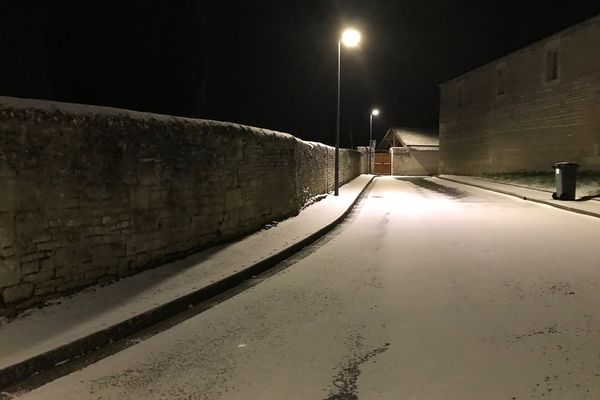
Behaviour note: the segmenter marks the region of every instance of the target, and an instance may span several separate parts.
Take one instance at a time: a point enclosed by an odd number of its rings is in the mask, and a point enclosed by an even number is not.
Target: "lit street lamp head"
[[[342,34],[341,41],[346,47],[354,47],[358,46],[361,40],[361,35],[359,31],[355,29],[351,28],[344,30]]]
[[[377,109],[373,109],[371,113],[371,115],[376,116],[378,116],[380,113],[381,112]]]

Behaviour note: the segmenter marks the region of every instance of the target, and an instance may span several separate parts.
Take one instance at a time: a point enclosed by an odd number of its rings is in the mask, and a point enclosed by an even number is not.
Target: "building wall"
[[[392,175],[416,176],[425,175],[434,175],[438,174],[439,155],[439,151],[435,150],[410,150],[404,147],[391,147],[390,151],[392,155],[391,160]]]
[[[600,171],[600,17],[596,17],[448,82],[441,86],[440,117],[440,144],[442,172],[463,174],[489,172],[530,170],[535,171],[549,170],[553,162],[572,161],[580,163],[584,169]],[[547,81],[547,54],[552,49],[558,49],[558,79]],[[499,94],[503,80],[505,84],[504,94]]]
[[[10,314],[43,300],[97,283],[132,274],[206,247],[258,230],[268,222],[284,219],[297,213],[314,196],[333,189],[334,149],[323,144],[304,142],[291,135],[233,124],[157,115],[105,108],[0,97],[0,314]],[[342,149],[340,155],[340,179],[343,184],[360,174],[361,158],[360,152]]]

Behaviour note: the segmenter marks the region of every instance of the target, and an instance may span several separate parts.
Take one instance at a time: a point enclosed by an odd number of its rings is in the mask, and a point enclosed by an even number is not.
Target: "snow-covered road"
[[[600,399],[600,220],[433,178],[384,178],[378,178],[347,222],[295,258],[295,264],[221,304],[147,340],[24,395],[22,399],[370,399]]]

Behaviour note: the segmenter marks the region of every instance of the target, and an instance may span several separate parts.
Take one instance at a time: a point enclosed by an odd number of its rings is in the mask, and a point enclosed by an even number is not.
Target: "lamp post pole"
[[[370,114],[369,133],[369,142],[368,146],[369,150],[369,155],[368,160],[369,164],[368,169],[370,175],[371,172],[371,165],[372,149],[371,145],[372,139],[372,132],[373,116],[378,116],[380,112],[379,111],[378,109],[373,109]]]
[[[335,144],[335,154],[334,177],[334,195],[337,196],[339,195],[339,136],[340,130],[341,108],[341,66],[341,41],[338,41],[338,57],[337,80],[337,116],[336,121]]]
[[[336,121],[335,144],[335,154],[334,177],[334,195],[339,196],[339,140],[341,113],[341,49],[342,43],[348,47],[356,47],[360,43],[361,37],[360,32],[354,29],[346,29],[342,34],[337,47],[338,53],[337,82],[337,114]]]
[[[370,116],[370,120],[369,137],[369,141],[368,146],[369,152],[368,163],[369,161],[368,169],[368,173],[371,174],[371,165],[372,149],[371,145],[372,141],[372,129],[373,113],[371,113]]]

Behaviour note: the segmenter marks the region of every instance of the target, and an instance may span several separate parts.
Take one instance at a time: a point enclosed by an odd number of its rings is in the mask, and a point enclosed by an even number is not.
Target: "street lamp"
[[[352,48],[358,46],[361,40],[361,35],[359,31],[350,27],[342,32],[341,38],[338,42],[338,59],[337,82],[337,115],[336,124],[335,147],[335,159],[334,182],[334,195],[339,196],[339,137],[341,113],[340,99],[341,95],[340,87],[341,85],[341,47],[342,43],[346,47]]]
[[[368,167],[368,171],[370,175],[371,172],[371,165],[372,149],[371,145],[372,139],[372,130],[373,116],[378,116],[381,112],[377,109],[373,109],[370,114],[370,118],[369,137],[369,142],[368,146],[369,148],[369,152],[368,163],[369,161]]]

